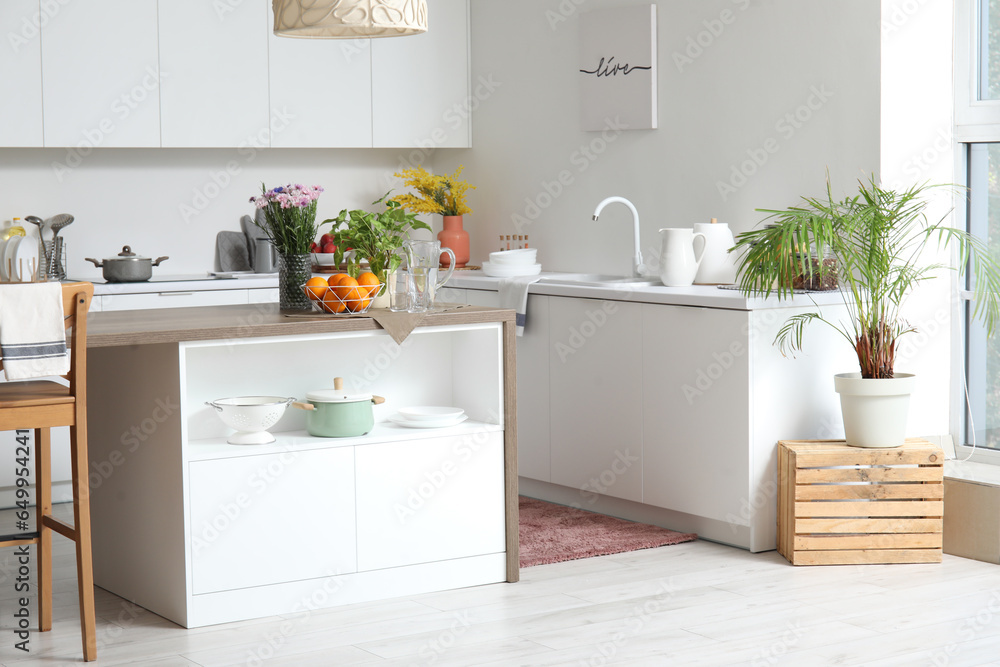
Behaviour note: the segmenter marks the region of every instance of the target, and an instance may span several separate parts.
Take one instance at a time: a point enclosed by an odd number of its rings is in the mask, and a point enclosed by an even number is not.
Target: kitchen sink
[[[580,285],[589,286],[632,287],[662,285],[660,278],[643,278],[591,273],[566,273],[545,275],[539,282],[546,283]]]

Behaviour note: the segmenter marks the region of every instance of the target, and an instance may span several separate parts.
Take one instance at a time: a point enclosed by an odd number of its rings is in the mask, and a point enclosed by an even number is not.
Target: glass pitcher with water
[[[433,305],[436,292],[452,275],[456,261],[454,251],[450,248],[442,249],[439,241],[425,241],[409,240],[404,243],[404,249],[406,253],[408,270],[411,277],[412,298],[410,308],[411,312],[423,312],[429,310]],[[444,277],[438,280],[438,269],[442,252],[450,254],[450,262],[446,270]]]

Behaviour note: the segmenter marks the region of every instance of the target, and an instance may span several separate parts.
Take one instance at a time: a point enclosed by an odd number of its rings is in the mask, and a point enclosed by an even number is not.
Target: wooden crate
[[[902,447],[887,449],[850,448],[842,441],[782,441],[778,443],[778,551],[794,565],[942,562],[943,496],[943,471],[944,455],[941,449],[924,440],[908,439]]]

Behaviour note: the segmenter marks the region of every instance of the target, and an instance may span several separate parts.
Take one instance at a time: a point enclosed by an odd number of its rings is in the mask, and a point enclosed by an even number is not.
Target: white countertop
[[[753,310],[763,308],[785,308],[842,304],[842,295],[838,292],[817,292],[797,294],[791,298],[779,299],[775,296],[765,299],[757,298],[749,299],[734,289],[723,289],[709,285],[693,285],[689,287],[639,286],[591,286],[540,282],[530,285],[529,294],[590,298],[606,300],[625,301],[706,307],[736,310]],[[455,288],[497,291],[502,279],[487,276],[480,270],[460,270],[455,272],[446,285]],[[560,276],[560,272],[543,272],[541,276]]]

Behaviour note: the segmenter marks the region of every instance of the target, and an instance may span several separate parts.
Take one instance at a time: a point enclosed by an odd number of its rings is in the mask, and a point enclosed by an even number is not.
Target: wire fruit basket
[[[386,284],[380,282],[376,284],[364,285],[335,285],[331,286],[313,285],[307,285],[303,288],[311,301],[312,309],[316,312],[332,314],[359,314],[366,313],[371,307],[376,298],[385,293]]]

